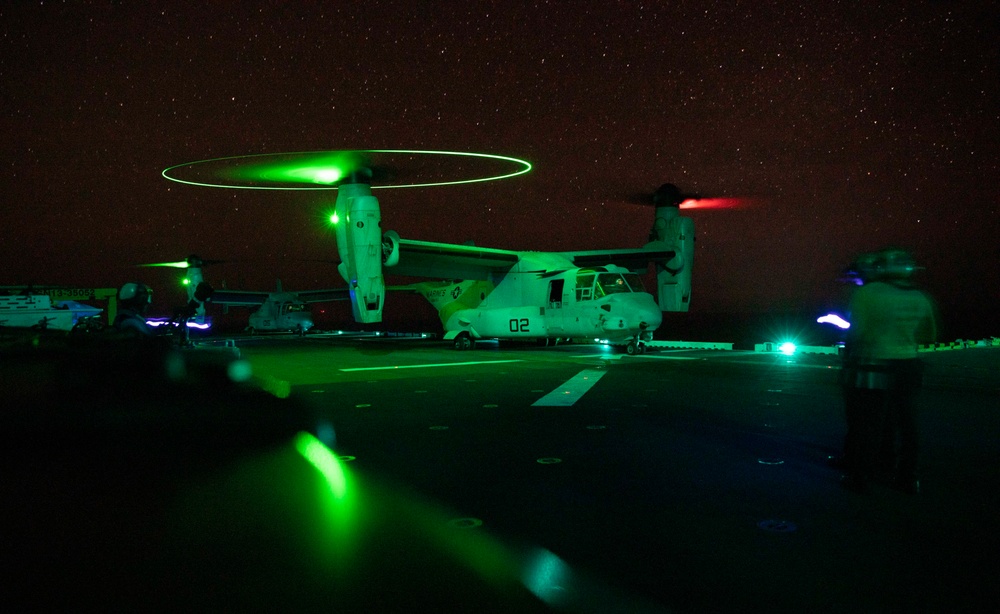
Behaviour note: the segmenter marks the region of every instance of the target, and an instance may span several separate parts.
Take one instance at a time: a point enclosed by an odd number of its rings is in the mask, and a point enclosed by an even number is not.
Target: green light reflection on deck
[[[294,444],[298,453],[317,469],[325,479],[335,499],[341,500],[347,495],[347,481],[343,466],[330,449],[314,436],[308,433],[302,432],[295,437]]]

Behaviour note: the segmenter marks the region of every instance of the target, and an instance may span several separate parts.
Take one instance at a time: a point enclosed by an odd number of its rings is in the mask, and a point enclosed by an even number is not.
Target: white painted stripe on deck
[[[723,358],[718,362],[724,362],[728,364],[740,364],[760,366],[772,368],[778,367],[797,368],[825,369],[830,370],[840,370],[841,365],[837,364],[833,365],[811,364],[806,364],[798,363],[792,360],[778,361],[770,362],[766,360],[759,361],[741,360],[727,360]]]
[[[553,391],[536,401],[532,406],[572,406],[607,372],[602,370],[587,369],[582,371]]]
[[[682,356],[668,356],[645,354],[628,355],[623,353],[621,354],[603,354],[577,355],[573,358],[591,358],[607,360],[620,360],[627,357],[630,358],[649,358],[675,360],[700,360],[700,357]]]
[[[338,370],[344,372],[374,371],[381,370],[393,370],[422,368],[451,367],[508,363],[521,362],[521,360],[496,360],[494,361],[478,361],[455,363],[416,364],[412,365],[404,365],[357,368],[344,368]]]

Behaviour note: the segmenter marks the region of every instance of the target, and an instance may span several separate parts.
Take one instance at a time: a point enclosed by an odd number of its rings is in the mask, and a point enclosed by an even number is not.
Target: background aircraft
[[[142,266],[165,266],[186,269],[184,283],[187,289],[189,303],[196,306],[196,318],[205,316],[205,303],[225,306],[252,308],[246,330],[251,334],[264,331],[277,332],[293,332],[303,335],[315,326],[309,306],[310,303],[349,300],[349,294],[346,288],[292,292],[284,291],[279,280],[274,292],[221,289],[212,289],[210,297],[207,301],[200,301],[196,296],[197,287],[204,283],[203,268],[223,261],[201,259],[198,255],[191,255],[185,260],[176,262],[152,264]]]
[[[103,328],[103,324],[96,318],[105,310],[72,300],[61,300],[55,301],[46,293],[26,287],[0,288],[0,328],[23,328],[61,330],[65,331],[86,329],[91,330]],[[17,293],[4,294],[3,290]]]

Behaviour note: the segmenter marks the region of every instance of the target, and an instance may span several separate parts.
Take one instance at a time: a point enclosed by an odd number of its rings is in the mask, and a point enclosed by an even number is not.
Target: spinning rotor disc
[[[271,190],[334,190],[344,182],[373,183],[372,188],[428,187],[492,181],[527,173],[533,167],[529,162],[515,158],[481,153],[411,150],[345,150],[246,155],[205,160],[172,166],[162,171],[164,177],[175,182],[208,187]],[[400,174],[392,169],[406,169],[406,176],[421,178],[415,181],[400,180]],[[457,172],[473,174],[472,178],[448,179],[448,175],[453,175]]]

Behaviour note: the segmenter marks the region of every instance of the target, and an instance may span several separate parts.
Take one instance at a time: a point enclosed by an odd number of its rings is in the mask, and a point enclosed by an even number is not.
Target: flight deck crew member
[[[919,492],[916,470],[918,448],[917,416],[913,398],[922,381],[922,363],[918,357],[918,345],[933,342],[938,331],[932,302],[926,294],[914,286],[911,279],[916,267],[910,254],[902,250],[888,249],[859,258],[859,274],[863,282],[850,301],[850,321],[842,379],[847,423],[844,451],[844,487],[859,492],[867,492],[870,481],[881,462],[894,470],[893,487],[908,493]]]
[[[146,323],[145,314],[152,300],[152,290],[143,284],[136,282],[130,282],[123,285],[117,293],[118,307],[118,312],[113,323],[114,329],[122,333],[140,338],[155,336],[155,331]]]

